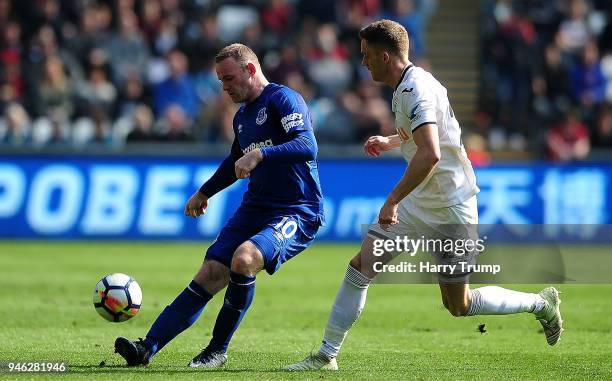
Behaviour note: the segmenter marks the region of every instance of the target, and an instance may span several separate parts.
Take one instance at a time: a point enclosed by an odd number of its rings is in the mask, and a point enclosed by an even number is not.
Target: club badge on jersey
[[[266,111],[266,107],[262,107],[264,108],[260,109],[257,115],[256,119],[256,123],[257,125],[261,125],[266,121],[267,117]]]

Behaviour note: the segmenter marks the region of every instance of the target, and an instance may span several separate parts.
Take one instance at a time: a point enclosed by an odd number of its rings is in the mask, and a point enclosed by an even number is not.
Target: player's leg
[[[469,274],[454,274],[438,274],[443,303],[448,310],[453,316],[502,315],[521,313],[534,313],[536,317],[543,325],[548,344],[553,345],[557,342],[562,331],[562,321],[558,306],[560,302],[557,290],[551,287],[542,290],[539,294],[516,291],[496,286],[487,286],[474,289],[469,289]],[[446,208],[439,208],[434,210],[421,208],[411,204],[411,212],[420,220],[426,223],[420,227],[433,226],[434,230],[424,229],[423,234],[427,237],[457,240],[470,240],[475,241],[478,237],[477,227],[478,221],[477,205],[476,198],[474,197],[463,203]],[[472,264],[476,263],[478,252],[465,253],[459,258],[452,253],[433,253],[438,264],[454,264],[459,260]],[[442,237],[436,236],[440,232]]]
[[[439,283],[443,301],[450,313],[454,316],[491,315],[503,315],[527,312],[536,313],[542,310],[546,303],[540,294],[520,292],[496,286],[487,286],[478,288],[471,290],[468,284],[452,283]]]
[[[227,286],[229,275],[229,269],[223,264],[215,260],[205,260],[199,271],[194,278],[181,294],[168,306],[164,310],[152,325],[146,336],[145,343],[150,344],[152,353],[153,354],[162,349],[165,345],[179,334],[192,325],[200,316],[205,306],[215,294]]]
[[[453,283],[439,283],[443,304],[452,316],[466,316],[470,307],[471,299],[471,292],[469,284]]]
[[[454,316],[481,315],[501,315],[528,312],[537,313],[545,307],[545,300],[538,294],[519,292],[495,286],[488,286],[470,290],[469,281],[470,272],[457,272],[457,262],[466,263],[470,265],[475,265],[479,252],[474,250],[469,252],[454,252],[434,251],[433,254],[438,265],[453,266],[454,270],[446,270],[438,274],[439,284],[443,302],[448,311]],[[475,224],[446,224],[432,224],[436,228],[429,229],[421,227],[421,231],[425,237],[445,241],[450,240],[456,242],[470,240],[475,241],[478,237]],[[452,207],[437,212],[442,213],[448,211],[449,215],[448,220],[452,220],[453,212],[460,217],[456,222],[461,222],[466,219]],[[423,220],[428,221],[426,215]]]
[[[212,296],[227,285],[229,278],[229,271],[233,254],[237,247],[251,235],[251,228],[246,222],[246,218],[243,210],[239,209],[222,230],[216,240],[207,250],[204,263],[196,274],[193,280],[183,292],[169,305],[162,312],[151,327],[145,340],[133,341],[123,338],[118,338],[115,343],[115,350],[131,365],[144,365],[148,363],[151,357],[167,344],[171,340],[194,323],[202,312],[204,307]]]
[[[371,265],[375,258],[373,256],[373,238],[367,235],[363,242],[359,253],[354,257],[350,261],[344,278],[341,284],[332,307],[324,333],[323,341],[321,346],[319,352],[329,359],[333,359],[337,357],[343,342],[347,334],[350,329],[358,319],[364,309],[369,285],[377,274],[373,269]],[[381,259],[386,263],[392,259],[391,258]]]
[[[372,265],[376,262],[388,263],[392,258],[388,253],[381,257],[374,257],[373,252],[374,239],[370,234],[377,233],[371,231],[363,241],[360,251],[350,262],[330,313],[324,333],[322,345],[317,353],[310,355],[300,362],[286,366],[284,369],[290,371],[315,370],[337,370],[336,358],[340,350],[344,340],[350,329],[358,319],[364,309],[369,285],[376,275]]]
[[[237,248],[233,256],[229,276],[229,283],[225,295],[224,303],[217,317],[213,330],[212,339],[206,348],[190,362],[189,367],[195,367],[212,368],[222,366],[227,360],[226,352],[230,341],[252,302],[254,295],[256,274],[264,268],[264,261],[262,253],[251,241],[246,241]]]
[[[467,283],[440,283],[440,288],[444,305],[453,316],[498,315],[503,315],[528,312],[535,314],[537,320],[542,324],[548,344],[553,346],[557,342],[562,331],[562,321],[559,309],[560,302],[557,290],[552,287],[542,290],[539,294],[520,292],[496,286],[488,286],[477,288],[472,290]]]
[[[276,272],[282,264],[294,257],[311,244],[320,225],[315,223],[303,220],[297,215],[284,216],[272,215],[261,220],[263,228],[237,249],[231,264],[230,281],[225,297],[225,304],[220,312],[213,330],[213,337],[207,347],[197,356],[192,361],[189,366],[211,368],[223,365],[227,359],[226,351],[233,334],[240,323],[252,301],[255,288],[255,275],[264,268],[270,275]]]
[[[145,340],[134,341],[121,337],[117,338],[115,342],[115,349],[127,362],[129,366],[146,365],[154,355],[179,334],[191,326],[199,317],[211,297],[227,285],[229,277],[229,269],[221,263],[215,260],[205,260],[195,277],[183,291],[177,296],[173,302],[164,309],[154,322],[146,336]]]
[[[469,289],[469,273],[459,274],[447,274],[438,274],[443,303],[450,313],[454,316],[495,315],[502,315],[529,312],[535,314],[537,319],[542,323],[549,344],[554,345],[557,341],[562,330],[562,322],[558,307],[559,300],[557,291],[553,288],[547,288],[538,294],[515,291],[496,286],[487,286],[474,289]],[[477,226],[478,222],[477,201],[474,197],[460,204],[445,208],[431,209],[420,208],[415,205],[411,205],[411,211],[420,220],[424,222],[421,227],[431,226],[436,229],[424,229],[424,235],[427,237],[457,240],[470,240],[475,241],[478,237]],[[460,261],[475,265],[478,253],[474,251],[469,253],[462,253],[461,258],[454,253],[433,253],[438,264],[455,264]],[[436,235],[441,233],[441,237]]]

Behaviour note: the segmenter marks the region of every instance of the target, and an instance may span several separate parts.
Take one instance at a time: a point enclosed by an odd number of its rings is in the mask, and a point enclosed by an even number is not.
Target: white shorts
[[[398,236],[416,240],[420,239],[431,240],[440,240],[446,243],[449,239],[454,242],[470,240],[476,241],[478,237],[477,233],[478,215],[476,195],[472,197],[462,203],[448,207],[438,208],[423,208],[415,204],[408,198],[401,201],[398,207],[398,223],[390,226],[386,231],[377,222],[369,227],[368,236],[374,239],[386,238],[393,239]],[[475,265],[478,252],[474,251],[463,252],[460,256],[453,252],[435,250],[425,250],[433,255],[438,265],[452,265],[463,261],[468,265]],[[439,280],[445,282],[467,282],[470,272],[456,272],[450,273],[442,271],[438,273]],[[432,248],[439,248],[432,244]]]

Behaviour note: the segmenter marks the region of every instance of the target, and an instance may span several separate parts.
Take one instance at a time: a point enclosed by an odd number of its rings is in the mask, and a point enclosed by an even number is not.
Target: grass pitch
[[[316,244],[283,267],[279,273],[271,277],[264,273],[258,277],[255,300],[231,343],[228,364],[221,370],[207,371],[187,369],[186,364],[207,343],[222,300],[222,294],[217,295],[206,308],[200,320],[161,351],[147,368],[125,368],[121,358],[112,352],[115,336],[142,337],[161,310],[184,288],[200,265],[206,245],[177,243],[120,243],[0,242],[0,362],[64,361],[70,369],[63,375],[0,374],[0,379],[122,379],[232,379],[549,379],[612,379],[612,324],[611,285],[560,285],[566,331],[557,347],[547,346],[540,327],[531,314],[453,318],[442,308],[437,285],[375,285],[370,288],[366,309],[349,336],[339,357],[340,372],[286,373],[278,370],[285,364],[299,360],[318,347],[329,311],[349,259],[358,247],[354,245]],[[107,322],[97,315],[91,303],[92,290],[100,277],[113,272],[125,272],[136,278],[143,290],[143,307],[138,316],[128,322],[116,324]],[[541,286],[521,285],[515,289],[537,291]],[[482,335],[476,328],[484,322],[488,331]]]

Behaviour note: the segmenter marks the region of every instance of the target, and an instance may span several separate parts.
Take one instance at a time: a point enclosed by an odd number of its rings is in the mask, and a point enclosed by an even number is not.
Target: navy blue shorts
[[[282,264],[306,249],[313,241],[320,226],[319,222],[313,222],[306,220],[296,213],[286,212],[264,213],[250,209],[239,208],[234,215],[227,223],[207,251],[205,256],[205,260],[215,260],[222,263],[230,268],[233,255],[236,249],[247,240],[252,242],[259,249],[263,256],[265,270],[270,274],[276,272]]]

